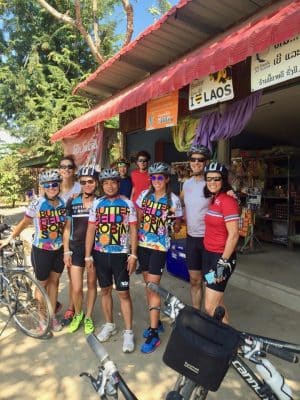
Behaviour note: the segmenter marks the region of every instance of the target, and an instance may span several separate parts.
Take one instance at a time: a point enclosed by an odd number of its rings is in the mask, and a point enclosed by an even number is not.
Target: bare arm
[[[85,249],[85,257],[87,258],[91,256],[92,248],[94,243],[95,237],[96,225],[93,223],[88,223],[87,232],[86,231]]]
[[[235,249],[238,242],[239,237],[238,224],[238,220],[234,221],[232,221],[226,222],[226,227],[228,234],[227,240],[226,241],[224,250],[222,256],[223,259],[227,259],[231,256]]]
[[[70,267],[72,264],[72,256],[71,258],[72,252],[70,252],[69,244],[71,228],[71,221],[68,219],[67,219],[64,227],[63,236],[64,257],[64,264],[68,267]]]
[[[131,248],[131,252],[128,258],[128,270],[130,276],[134,271],[135,271],[137,262],[137,246],[138,242],[137,235],[137,225],[136,223],[132,224],[134,223],[130,224],[130,234]]]

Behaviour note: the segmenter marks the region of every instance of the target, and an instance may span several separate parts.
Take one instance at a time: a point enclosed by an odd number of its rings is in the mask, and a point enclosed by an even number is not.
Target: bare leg
[[[96,299],[97,293],[97,285],[96,272],[94,267],[92,268],[87,270],[87,285],[88,289],[87,294],[87,304],[86,317],[90,318],[92,314],[94,307]]]
[[[47,287],[47,291],[53,310],[55,310],[57,298],[58,289],[59,279],[61,274],[51,271],[48,280]]]
[[[112,288],[112,286],[104,288],[101,288],[101,298],[102,308],[104,316],[106,322],[112,323],[113,321],[113,312],[112,314],[113,307]]]
[[[214,312],[216,308],[220,305],[224,307],[225,311],[224,319],[221,321],[228,324],[229,319],[228,317],[228,313],[224,305],[224,293],[213,290],[206,287],[205,298],[205,309],[208,314],[212,316],[214,315]]]
[[[71,268],[69,268],[72,285],[72,291],[73,303],[76,315],[77,314],[78,314],[82,311],[83,293],[83,274],[84,270],[82,267],[78,266],[73,266],[73,264]]]
[[[202,296],[202,272],[197,270],[189,270],[190,280],[190,287],[192,302],[193,307],[200,309]]]
[[[127,330],[131,330],[132,328],[132,303],[130,294],[129,290],[125,291],[119,291],[117,292],[120,300],[120,305],[122,314],[124,321],[126,331]]]
[[[160,311],[161,300],[159,295],[149,289],[146,288],[147,302],[149,307],[149,311],[152,307],[152,309],[149,313],[150,321],[150,327],[157,330],[160,315]],[[150,282],[152,282],[158,284],[160,283],[161,277],[160,275],[156,275],[150,274],[147,272],[143,272],[143,275],[145,283]]]
[[[74,310],[73,296],[72,293],[72,279],[71,275],[70,268],[67,268],[68,276],[69,280],[68,281],[68,310]]]

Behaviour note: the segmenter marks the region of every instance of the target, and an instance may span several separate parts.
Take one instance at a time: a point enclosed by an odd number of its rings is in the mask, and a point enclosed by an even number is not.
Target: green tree
[[[1,197],[1,201],[3,201],[14,208],[16,201],[23,197],[26,190],[34,187],[34,177],[31,172],[27,169],[19,169],[18,164],[22,157],[20,153],[16,152],[12,152],[12,153],[5,156],[0,159],[0,177]]]

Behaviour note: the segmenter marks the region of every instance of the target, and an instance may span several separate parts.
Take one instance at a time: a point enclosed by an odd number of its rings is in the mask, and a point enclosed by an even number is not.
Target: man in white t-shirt
[[[204,197],[204,188],[205,184],[204,175],[204,167],[211,157],[211,153],[207,147],[200,145],[193,145],[187,155],[189,159],[192,176],[184,182],[181,195],[185,208],[185,216],[187,225],[186,258],[187,265],[190,277],[192,304],[195,308],[200,308],[201,299],[202,295],[201,290],[203,276],[202,275],[202,267],[203,241],[205,230],[204,217],[210,204],[210,199]]]

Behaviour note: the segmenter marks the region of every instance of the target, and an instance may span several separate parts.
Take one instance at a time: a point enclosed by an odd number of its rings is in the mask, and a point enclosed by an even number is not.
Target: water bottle
[[[262,359],[260,364],[256,364],[256,369],[265,382],[270,386],[273,391],[277,396],[279,400],[293,400],[291,388],[284,382],[284,378],[268,360]]]

